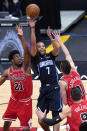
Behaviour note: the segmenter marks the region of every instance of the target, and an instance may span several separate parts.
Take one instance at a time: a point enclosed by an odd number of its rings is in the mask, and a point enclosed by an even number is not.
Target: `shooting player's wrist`
[[[29,29],[33,32],[35,32],[35,26],[34,26]]]
[[[61,121],[62,121],[61,117],[58,115],[59,116],[52,118],[54,119],[49,119],[44,117],[43,119],[42,117],[42,122],[43,122],[48,125],[51,126],[60,122]]]
[[[35,26],[32,26],[31,29],[35,29]]]

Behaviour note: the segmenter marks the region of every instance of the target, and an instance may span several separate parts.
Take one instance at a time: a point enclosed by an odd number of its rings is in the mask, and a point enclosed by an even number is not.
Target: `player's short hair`
[[[83,122],[79,127],[79,131],[87,131],[87,122]]]
[[[82,93],[79,86],[75,86],[77,87],[73,87],[71,90],[71,96],[74,101],[77,101],[81,99]]]
[[[70,65],[69,61],[65,60],[61,62],[60,66],[60,70],[62,70],[65,74],[69,74],[71,69],[71,65]]]
[[[14,50],[10,52],[8,56],[9,61],[11,61],[12,60],[14,55],[17,54],[21,55],[19,54],[21,53],[17,50]]]
[[[43,41],[39,41],[38,43],[37,41],[37,45],[41,43],[43,43],[45,47],[45,45]]]

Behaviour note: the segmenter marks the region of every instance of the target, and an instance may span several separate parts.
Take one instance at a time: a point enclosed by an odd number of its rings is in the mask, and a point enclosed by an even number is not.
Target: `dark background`
[[[63,10],[87,10],[87,0],[62,0],[60,1],[61,5],[60,3],[60,9]]]

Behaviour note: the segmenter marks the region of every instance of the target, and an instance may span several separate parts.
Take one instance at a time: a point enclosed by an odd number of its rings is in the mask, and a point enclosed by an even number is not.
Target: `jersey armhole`
[[[32,74],[31,74],[25,73],[23,67],[21,69],[25,75],[26,74],[27,76],[31,76],[32,78]]]
[[[8,70],[8,77],[10,74],[10,67]]]
[[[67,80],[61,79],[59,79],[67,83],[67,87],[66,90],[68,90],[68,84]]]

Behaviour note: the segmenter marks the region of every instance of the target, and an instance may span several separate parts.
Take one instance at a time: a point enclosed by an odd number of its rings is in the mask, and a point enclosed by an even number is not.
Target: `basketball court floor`
[[[5,111],[8,104],[8,103],[10,96],[11,92],[10,91],[10,83],[8,79],[1,87],[0,85],[0,127],[4,127],[3,126],[4,121],[2,120],[2,116]],[[32,98],[33,104],[33,114],[32,127],[38,128],[37,129],[37,131],[43,131],[40,127],[38,123],[36,113],[35,115],[35,110],[37,102],[37,100],[39,93],[40,81],[36,80],[36,82],[34,79],[33,84],[33,88],[34,86],[33,90],[33,94]],[[62,129],[59,131],[66,131],[66,129],[64,125],[63,125],[66,121],[66,119],[64,120],[59,124],[61,125],[60,129]],[[18,118],[16,121],[12,123],[11,127],[19,127],[20,125]],[[85,80],[84,79],[83,83],[85,87],[86,93],[87,91],[87,81]],[[51,113],[50,114],[49,112],[48,117],[51,118]],[[51,130],[52,131],[52,127]]]

